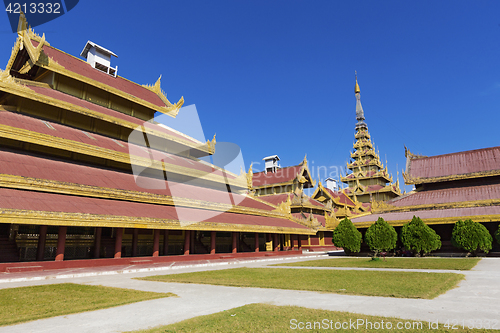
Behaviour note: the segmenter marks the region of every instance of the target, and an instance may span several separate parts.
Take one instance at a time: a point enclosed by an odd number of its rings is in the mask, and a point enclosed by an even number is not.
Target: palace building
[[[487,148],[428,157],[411,153],[407,148],[405,152],[407,160],[406,171],[403,175],[406,184],[415,186],[415,190],[407,194],[385,202],[372,202],[372,215],[353,218],[352,222],[359,228],[367,228],[380,217],[395,227],[399,227],[410,221],[414,215],[419,217],[440,235],[443,243],[442,250],[447,251],[451,250],[451,235],[454,224],[459,220],[471,219],[475,222],[480,222],[493,234],[498,228],[500,221],[500,147]],[[499,251],[498,244],[493,242],[495,252]]]
[[[266,252],[270,255],[285,250],[300,250],[302,245],[333,245],[325,233],[327,220],[334,217],[321,203],[301,196],[303,188],[315,186],[308,173],[306,160],[283,179],[271,178],[259,182],[258,174],[235,174],[201,160],[217,151],[216,140],[202,142],[154,121],[155,113],[162,113],[175,118],[184,102],[183,97],[176,103],[170,102],[161,88],[160,78],[154,85],[139,85],[117,75],[117,67],[112,65],[113,52],[90,41],[85,46],[79,59],[50,45],[45,38],[34,33],[21,13],[17,37],[5,70],[0,73],[0,262],[106,258],[121,260],[127,257],[148,256],[152,257],[201,254],[212,257],[222,252],[237,255],[241,252]],[[275,191],[272,185],[279,183],[283,190]],[[285,200],[274,200],[279,195],[288,196]],[[281,169],[268,172],[270,176],[276,175]]]

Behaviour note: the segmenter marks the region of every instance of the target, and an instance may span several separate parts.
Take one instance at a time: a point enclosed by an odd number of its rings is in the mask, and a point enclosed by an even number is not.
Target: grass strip
[[[171,293],[158,293],[100,286],[84,285],[69,283],[57,284],[3,289],[0,289],[0,326],[8,325],[45,318],[107,308],[142,301],[172,296],[176,296]]]
[[[385,262],[382,258],[379,260],[371,260],[371,258],[331,258],[329,259],[322,259],[272,265],[275,266],[286,266],[309,267],[348,267],[371,268],[384,268],[407,269],[429,269],[452,270],[469,270],[475,266],[481,259],[479,258],[456,258],[452,259],[448,258],[386,258]]]
[[[190,283],[220,285],[242,287],[252,287],[282,289],[303,290],[367,296],[380,296],[404,298],[418,298],[431,299],[455,287],[465,276],[461,274],[447,273],[402,272],[392,271],[326,270],[274,268],[236,268],[221,270],[152,276],[137,279],[153,281]]]
[[[437,333],[450,332],[458,333],[471,332],[491,332],[491,330],[481,329],[468,329],[466,320],[464,330],[461,322],[453,327],[453,323],[446,328],[444,324],[431,323],[423,321],[410,320],[388,317],[372,316],[343,312],[319,310],[293,306],[278,306],[256,303],[209,315],[197,317],[173,324],[146,330],[136,331],[136,333],[161,333],[174,332],[179,333],[188,332],[192,333],[221,332],[273,332],[273,333],[305,331],[310,332],[354,332],[358,333],[375,332],[433,332]],[[340,328],[344,322],[344,327],[356,323],[355,328],[351,327],[347,329]],[[364,320],[363,324],[357,320]],[[398,322],[401,328],[398,329]],[[471,327],[475,327],[473,322]]]

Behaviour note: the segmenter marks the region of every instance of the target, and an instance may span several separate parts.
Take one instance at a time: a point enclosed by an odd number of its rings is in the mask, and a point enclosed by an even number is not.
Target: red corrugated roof
[[[277,206],[278,205],[286,201],[288,197],[292,198],[292,194],[284,193],[286,194],[278,194],[262,196],[258,197],[260,199],[267,202]]]
[[[107,188],[141,192],[199,200],[217,203],[223,203],[230,204],[235,203],[239,206],[267,210],[271,212],[274,208],[251,198],[233,193],[228,194],[227,191],[223,191],[190,185],[184,183],[166,182],[162,180],[147,178],[149,184],[156,187],[164,186],[164,189],[146,189],[137,185],[134,175],[122,172],[114,171],[93,167],[44,158],[4,151],[0,151],[0,173],[19,176],[92,186]]]
[[[138,84],[132,82],[121,77],[114,77],[94,68],[85,61],[70,55],[50,46],[44,45],[43,48],[43,52],[67,70],[85,77],[96,81],[117,89],[121,91],[161,107],[165,106],[165,104],[158,95],[150,90]],[[33,45],[36,47],[39,42],[32,41]]]
[[[292,201],[295,195],[296,194],[290,193],[286,193],[284,194],[280,194],[268,195],[257,197],[262,200],[270,203],[277,206],[278,205],[286,201],[289,196]],[[320,202],[314,199],[308,197],[308,201],[311,205],[321,207],[319,208],[323,208],[326,206]]]
[[[347,196],[342,192],[335,192],[330,189],[326,188],[324,189],[334,198],[339,198],[339,202],[346,205],[355,206],[354,202]]]
[[[323,208],[326,206],[322,203],[314,199],[310,198],[308,199],[309,203],[310,203],[315,206],[317,206]]]
[[[5,125],[23,129],[38,133],[46,134],[51,136],[74,141],[127,154],[132,153],[132,155],[155,160],[163,160],[167,163],[201,171],[208,173],[226,177],[233,180],[235,176],[231,174],[224,175],[221,171],[201,162],[180,156],[154,150],[155,149],[144,149],[137,145],[127,143],[129,142],[115,140],[98,134],[92,133],[86,134],[81,130],[47,121],[55,130],[51,129],[45,125],[42,120],[19,114],[6,111],[0,111],[0,122]],[[89,135],[93,138],[92,140]]]
[[[262,172],[254,173],[252,178],[253,182],[253,187],[257,187],[266,185],[277,184],[291,181],[299,174],[302,166],[298,165],[300,166],[296,166],[281,168],[274,172],[266,172],[268,173]]]
[[[388,202],[390,204],[396,206],[430,205],[435,204],[470,201],[483,200],[500,199],[500,184],[494,184],[496,185],[473,186],[424,191],[413,193],[393,200]]]
[[[0,188],[0,207],[4,209],[12,209],[31,210],[45,212],[79,213],[95,215],[124,216],[142,218],[167,219],[177,220],[179,215],[186,221],[199,221],[209,214],[216,213],[217,215],[208,218],[204,221],[209,222],[229,224],[259,225],[261,226],[298,228],[307,230],[308,228],[289,220],[277,218],[222,212],[216,212],[200,209],[196,209],[159,205],[83,197],[27,191]]]
[[[429,157],[412,159],[410,163],[409,172],[409,177],[422,178],[431,178],[466,174],[490,171],[496,170],[500,170],[500,146],[497,147],[487,148],[454,153]]]
[[[368,192],[379,191],[379,190],[384,188],[384,186],[382,185],[377,184],[375,185],[369,185],[366,187],[366,191]]]
[[[471,216],[494,215],[500,215],[500,206],[487,206],[485,207],[472,207],[448,209],[428,210],[422,210],[406,212],[393,212],[378,214],[373,214],[351,219],[353,223],[374,222],[380,217],[387,221],[395,221],[406,220],[409,222],[415,216],[425,219],[451,218],[456,217],[457,221],[462,218]]]

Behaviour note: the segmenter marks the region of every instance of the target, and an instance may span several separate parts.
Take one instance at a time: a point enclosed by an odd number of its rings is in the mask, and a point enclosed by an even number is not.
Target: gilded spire
[[[362,129],[363,128],[367,129],[367,126],[365,122],[364,111],[363,111],[360,99],[360,90],[359,85],[357,81],[357,73],[355,71],[355,87],[356,107],[356,120],[357,118],[358,122],[356,125],[356,130]]]
[[[355,70],[355,82],[356,80],[355,87],[355,94],[360,93],[360,89],[357,81],[357,73]]]

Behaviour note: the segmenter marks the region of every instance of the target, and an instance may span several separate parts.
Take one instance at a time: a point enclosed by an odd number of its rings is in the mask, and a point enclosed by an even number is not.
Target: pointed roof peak
[[[360,93],[360,89],[357,79],[357,73],[355,70],[355,94]]]

